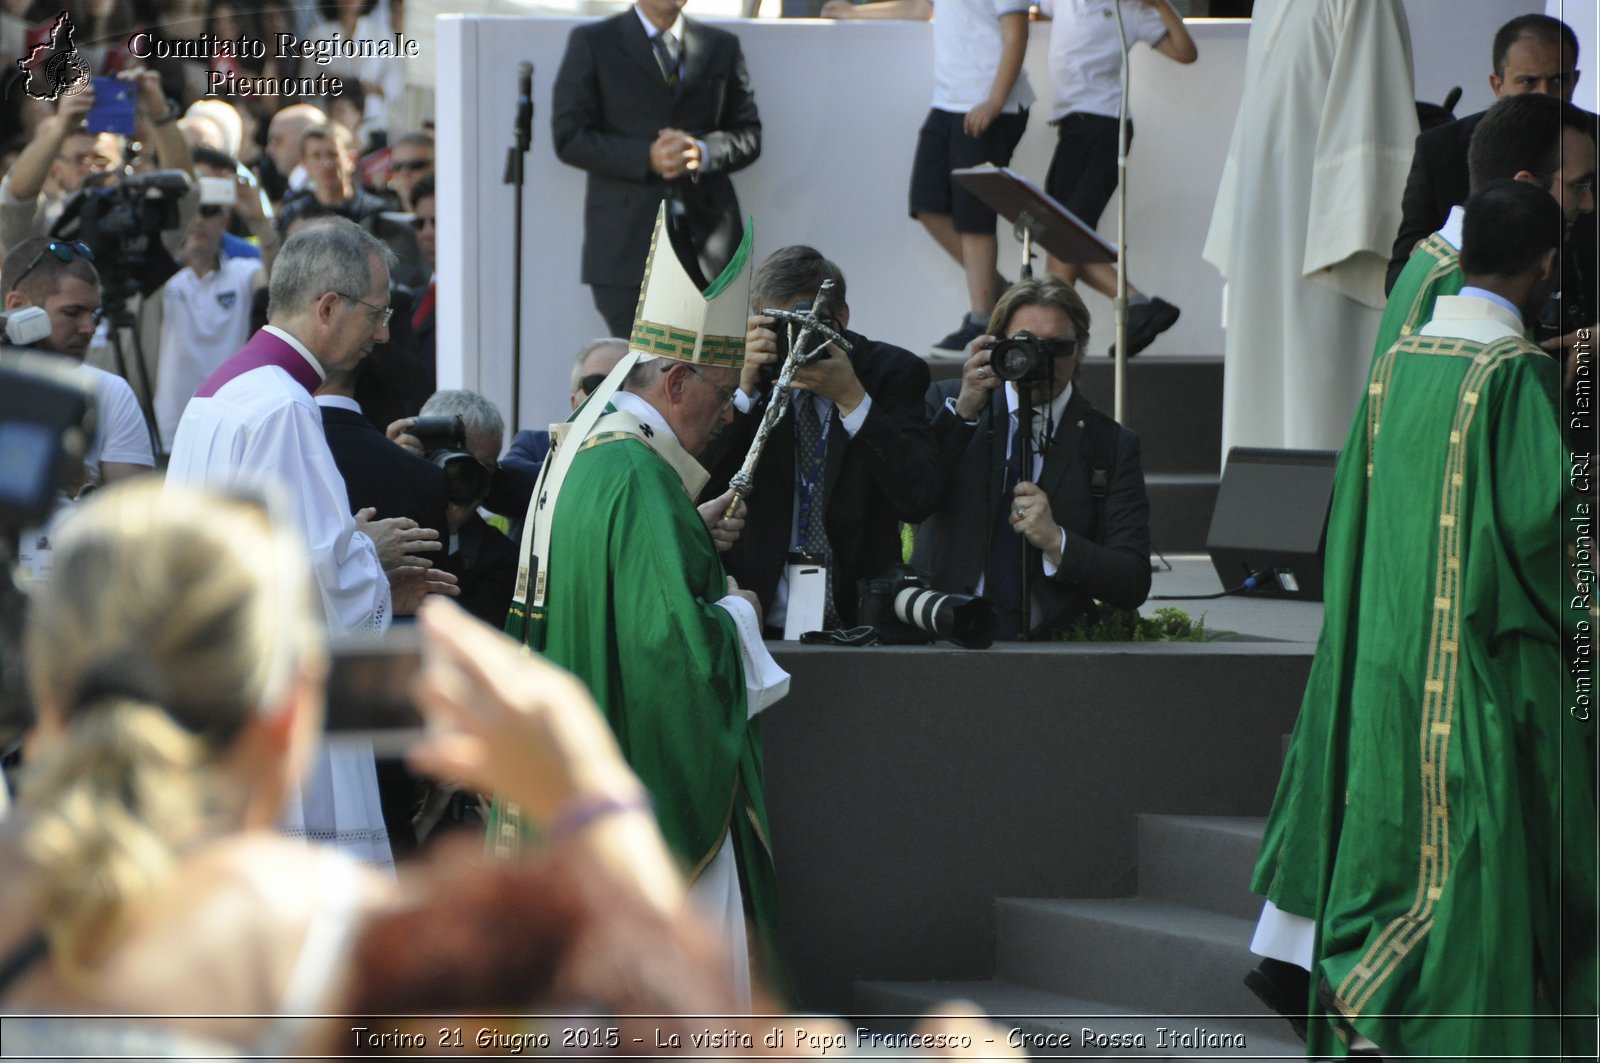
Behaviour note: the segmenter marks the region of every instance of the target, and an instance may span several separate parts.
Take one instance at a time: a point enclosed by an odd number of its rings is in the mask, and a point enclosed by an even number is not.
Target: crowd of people
[[[131,137],[83,127],[103,84],[23,109],[0,191],[0,287],[7,312],[39,307],[50,323],[39,348],[84,365],[97,414],[86,451],[47,523],[19,534],[18,557],[33,586],[25,649],[35,708],[19,804],[0,841],[17,873],[0,884],[0,1011],[162,1015],[179,999],[195,1019],[6,1027],[39,1054],[257,1054],[333,1050],[347,1031],[296,1018],[321,1013],[595,1010],[612,1015],[753,1014],[786,1006],[759,715],[789,687],[765,643],[805,632],[864,642],[863,587],[911,566],[939,589],[988,601],[1001,640],[1057,639],[1109,609],[1139,609],[1151,590],[1150,512],[1138,435],[1097,409],[1078,378],[1094,324],[1074,283],[1113,292],[1113,272],[1061,263],[1013,285],[996,273],[995,215],[948,178],[951,168],[1009,159],[1034,99],[1020,66],[1028,5],[951,0],[934,21],[935,100],[919,137],[909,210],[966,274],[969,308],[942,348],[961,372],[935,384],[925,357],[853,330],[845,268],[801,243],[756,256],[729,176],[756,158],[763,136],[737,35],[684,18],[682,0],[645,0],[573,32],[555,84],[554,150],[588,174],[582,277],[611,333],[574,353],[567,423],[508,434],[494,396],[435,388],[437,208],[431,135],[393,128],[385,103],[404,93],[382,64],[346,70],[358,94],[320,102],[199,99],[194,63],[150,64],[111,42],[157,22],[133,3],[82,12],[97,68],[128,84],[136,113]],[[1564,513],[1593,503],[1525,469],[1594,442],[1557,411],[1592,374],[1595,117],[1571,105],[1577,42],[1558,20],[1525,15],[1494,41],[1494,107],[1418,138],[1383,324],[1342,457],[1329,534],[1326,622],[1254,884],[1266,897],[1251,988],[1302,1025],[1313,1054],[1371,1045],[1390,1054],[1478,1049],[1544,1055],[1576,1035],[1558,1016],[1593,1010],[1592,954],[1550,936],[1560,926],[1593,930],[1592,855],[1594,814],[1592,721],[1546,715],[1566,697],[1559,561]],[[1051,50],[1057,149],[1046,188],[1093,226],[1115,186],[1117,69],[1103,8],[1121,1],[1136,40],[1182,64],[1197,50],[1168,0],[1054,0]],[[321,743],[327,636],[387,631],[415,623],[424,648],[415,698],[430,727],[401,765],[356,742]],[[313,36],[365,39],[400,25],[399,0],[263,15],[217,0],[194,18],[218,34],[285,18]],[[140,258],[74,238],[79,190],[133,188],[151,237]],[[1436,970],[1431,944],[1493,923],[1493,977]],[[1130,288],[1129,354],[1173,325],[1177,307]],[[931,17],[926,0],[828,1],[827,18]],[[1471,1026],[1394,1022],[1415,1013],[1523,1016]],[[486,830],[489,866],[440,836]],[[438,854],[397,883],[392,866],[425,848]]]

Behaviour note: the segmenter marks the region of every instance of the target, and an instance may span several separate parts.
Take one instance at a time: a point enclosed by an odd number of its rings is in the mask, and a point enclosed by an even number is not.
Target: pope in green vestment
[[[762,791],[762,753],[759,718],[749,720],[738,636],[731,615],[715,603],[727,593],[727,577],[706,527],[676,470],[638,436],[617,433],[592,436],[574,457],[551,516],[550,569],[544,606],[527,608],[526,643],[583,680],[605,713],[632,768],[651,792],[663,835],[694,876],[715,856],[725,836],[731,836],[741,878],[758,927],[769,937],[775,918],[775,892]]]
[[[691,897],[727,938],[739,989],[749,990],[743,943],[748,922],[767,960],[767,984],[781,992],[783,980],[775,950],[776,892],[763,792],[759,710],[787,689],[787,676],[774,666],[761,643],[755,606],[732,592],[707,523],[693,502],[708,475],[693,457],[724,419],[744,356],[751,226],[724,273],[702,293],[670,250],[664,207],[659,213],[629,353],[556,436],[525,521],[522,563],[506,630],[582,680],[605,713],[623,753],[651,795],[659,828],[691,879]],[[521,837],[516,810],[496,804],[489,839],[500,852],[514,849]]]
[[[1315,921],[1312,984],[1324,983],[1324,999],[1310,1001],[1309,1056],[1343,1055],[1352,1031],[1374,1041],[1386,1054],[1456,1059],[1593,1053],[1596,998],[1594,723],[1570,715],[1573,691],[1562,653],[1562,615],[1572,592],[1561,558],[1567,463],[1556,406],[1557,364],[1519,335],[1520,321],[1508,310],[1493,340],[1454,338],[1442,315],[1480,313],[1485,299],[1442,299],[1433,323],[1402,339],[1374,362],[1368,391],[1341,456],[1327,538],[1324,625],[1252,885],[1281,909]]]

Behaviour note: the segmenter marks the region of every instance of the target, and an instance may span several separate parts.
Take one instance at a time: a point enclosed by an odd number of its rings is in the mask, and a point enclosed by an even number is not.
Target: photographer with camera
[[[485,521],[478,511],[489,492],[505,437],[503,416],[494,404],[477,392],[463,389],[438,391],[423,404],[420,416],[412,421],[408,432],[423,441],[425,458],[444,470],[448,485],[447,525],[448,545],[443,563],[461,581],[458,602],[467,612],[499,627],[511,603],[517,568],[516,544]],[[448,434],[435,433],[430,426],[441,422],[449,426]]]
[[[1074,382],[1089,335],[1090,316],[1078,293],[1056,276],[1018,282],[1001,296],[984,335],[971,342],[960,381],[940,381],[928,392],[938,450],[940,500],[936,512],[919,527],[912,561],[941,590],[990,597],[1000,614],[999,638],[1024,639],[1068,629],[1079,619],[1095,615],[1095,601],[1132,609],[1144,602],[1150,587],[1149,506],[1141,467],[1138,436],[1093,408]],[[1029,604],[1025,615],[1022,607],[1024,586]]]
[[[777,422],[762,453],[744,532],[723,556],[729,573],[763,602],[769,638],[783,634],[789,606],[791,554],[802,553],[827,567],[820,614],[803,622],[805,629],[848,627],[857,624],[857,580],[878,576],[901,558],[900,521],[915,522],[929,515],[937,501],[935,447],[921,401],[930,379],[925,362],[904,349],[848,331],[850,314],[843,271],[814,248],[797,244],[772,253],[757,270],[751,283],[751,316],[733,423],[709,448],[706,464],[713,472],[701,499],[719,497],[743,462],[773,395],[773,383],[787,352],[788,326],[764,314],[763,309],[809,309],[825,279],[833,282],[829,304],[819,314],[852,345],[848,353],[831,344],[823,357],[796,370],[787,415]]]

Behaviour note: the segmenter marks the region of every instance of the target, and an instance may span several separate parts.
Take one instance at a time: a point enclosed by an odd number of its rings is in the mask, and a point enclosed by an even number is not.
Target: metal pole
[[[1130,91],[1129,62],[1129,46],[1122,17],[1121,0],[1112,0],[1122,53],[1121,96],[1118,119],[1119,133],[1117,166],[1118,170],[1118,192],[1117,273],[1116,296],[1113,302],[1115,329],[1114,395],[1113,418],[1120,423],[1124,421],[1125,411],[1127,320],[1128,305],[1126,256],[1127,252],[1126,220],[1127,216],[1127,162],[1129,145],[1128,102]]]

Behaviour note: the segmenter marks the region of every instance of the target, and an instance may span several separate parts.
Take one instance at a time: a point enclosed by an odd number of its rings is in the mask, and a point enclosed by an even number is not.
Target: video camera
[[[135,294],[150,295],[162,286],[179,268],[162,243],[161,233],[179,227],[179,201],[190,189],[189,179],[182,171],[168,170],[123,176],[110,187],[85,188],[72,195],[51,232],[58,238],[81,241],[90,248],[101,282],[103,296],[108,303],[121,302]]]
[[[493,471],[466,450],[466,433],[464,421],[460,415],[416,417],[407,431],[422,444],[424,458],[442,470],[445,475],[447,501],[454,505],[476,506],[488,492]]]
[[[982,649],[992,645],[998,618],[993,603],[982,597],[938,592],[932,589],[924,576],[907,565],[895,565],[881,578],[859,580],[859,624],[876,628],[879,642],[888,645],[917,645],[944,638],[964,648]]]

